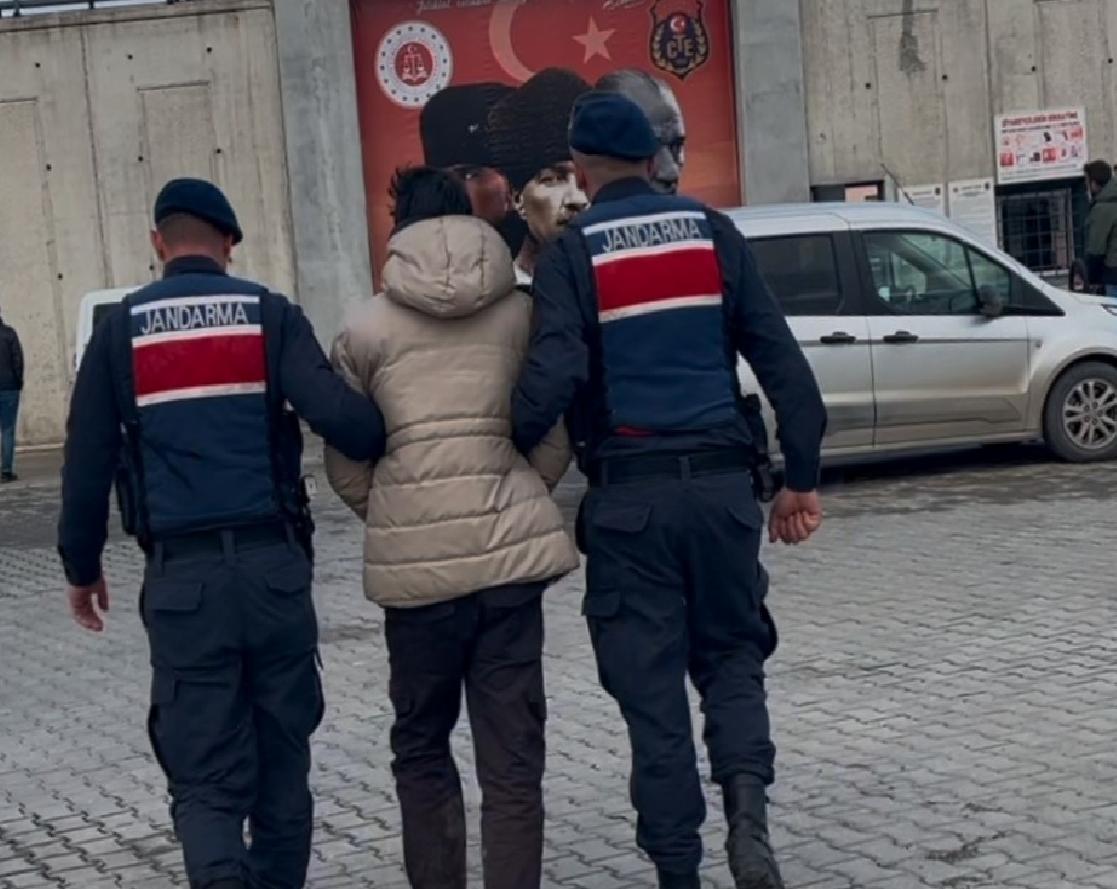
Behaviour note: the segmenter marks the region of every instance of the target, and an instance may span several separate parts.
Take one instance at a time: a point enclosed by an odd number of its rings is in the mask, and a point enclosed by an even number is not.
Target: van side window
[[[980,291],[984,287],[988,287],[1000,296],[1005,306],[1012,305],[1013,295],[1012,276],[1008,270],[976,251],[967,248],[976,288]]]
[[[749,244],[761,274],[787,316],[824,316],[841,314],[843,297],[839,279],[833,239],[828,235],[804,235],[754,239],[749,239]]]
[[[940,235],[925,232],[875,231],[864,234],[864,242],[876,296],[892,313],[906,315],[970,315],[978,313],[979,305],[967,249],[962,243]]]

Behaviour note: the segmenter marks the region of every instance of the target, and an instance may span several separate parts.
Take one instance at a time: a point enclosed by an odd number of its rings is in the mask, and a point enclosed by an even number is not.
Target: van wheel
[[[1070,368],[1059,377],[1049,394],[1045,410],[1045,440],[1048,447],[1061,459],[1077,463],[1103,461],[1117,457],[1117,368],[1101,362],[1087,362]]]

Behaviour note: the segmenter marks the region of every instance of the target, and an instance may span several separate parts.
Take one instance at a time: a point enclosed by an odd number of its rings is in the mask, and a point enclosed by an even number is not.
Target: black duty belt
[[[687,455],[656,455],[608,458],[598,461],[588,468],[587,477],[591,486],[602,486],[650,480],[676,480],[724,474],[740,471],[751,472],[756,462],[754,455],[747,450],[721,450]]]
[[[283,522],[265,523],[194,532],[157,538],[153,544],[153,550],[164,558],[180,558],[200,555],[225,553],[230,550],[249,549],[279,543],[294,543],[292,528]]]

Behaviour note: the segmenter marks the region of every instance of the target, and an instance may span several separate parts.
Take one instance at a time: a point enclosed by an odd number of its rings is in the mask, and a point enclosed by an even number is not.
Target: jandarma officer
[[[354,460],[374,460],[385,446],[383,420],[375,406],[334,375],[303,313],[279,294],[226,273],[233,247],[243,239],[233,208],[214,184],[182,178],[168,183],[156,199],[152,243],[165,268],[164,278],[130,295],[94,331],[74,388],[66,444],[59,540],[74,618],[84,628],[99,632],[110,603],[101,564],[111,488],[116,476],[125,526],[138,538],[147,559],[140,605],[153,667],[149,730],[154,752],[169,781],[174,822],[191,887],[303,887],[311,844],[312,804],[308,787],[309,739],[321,719],[323,703],[317,664],[317,624],[311,592],[311,524],[300,479],[302,442],[295,410],[332,445]],[[250,849],[243,840],[246,822],[252,836]]]
[[[579,516],[580,544],[588,557],[585,611],[603,685],[619,703],[633,746],[632,796],[638,815],[637,841],[656,864],[661,888],[696,889],[702,849],[698,830],[705,816],[685,687],[688,671],[702,697],[713,778],[722,786],[729,829],[729,862],[739,889],[783,889],[768,837],[765,787],[773,781],[773,758],[762,666],[776,648],[776,628],[764,603],[769,580],[758,559],[764,519],[751,480],[759,455],[735,371],[737,353],[749,362],[776,411],[788,488],[779,494],[771,512],[770,537],[794,544],[806,540],[822,523],[817,484],[825,411],[811,369],[759,274],[745,241],[726,217],[686,198],[656,193],[648,179],[659,143],[641,109],[620,95],[593,92],[578,100],[569,135],[577,175],[592,204],[540,258],[534,279],[536,320],[529,356],[513,398],[516,444],[527,453],[564,413],[590,486]]]

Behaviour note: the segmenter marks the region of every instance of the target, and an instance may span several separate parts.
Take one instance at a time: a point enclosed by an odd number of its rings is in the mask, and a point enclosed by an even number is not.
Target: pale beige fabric
[[[407,227],[391,240],[383,278],[386,290],[355,312],[333,347],[333,362],[354,388],[373,397],[384,415],[388,434],[387,453],[374,467],[354,463],[327,447],[326,467],[331,486],[366,523],[364,586],[367,596],[383,606],[411,607],[454,599],[491,586],[555,579],[578,567],[578,556],[548,489],[558,482],[570,463],[570,447],[561,423],[531,457],[531,465],[516,450],[510,439],[510,396],[528,345],[531,309],[529,296],[515,289],[512,259],[500,235],[483,220],[462,216],[430,220]]]

